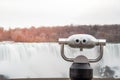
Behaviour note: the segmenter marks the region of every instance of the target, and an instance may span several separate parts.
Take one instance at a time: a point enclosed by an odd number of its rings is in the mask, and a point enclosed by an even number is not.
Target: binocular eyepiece
[[[73,35],[67,38],[59,38],[59,42],[60,44],[64,44],[68,45],[73,48],[93,48],[95,46],[99,45],[103,45],[103,47],[106,43],[106,40],[104,39],[97,39],[94,37],[90,35],[86,34],[76,34],[74,35]]]

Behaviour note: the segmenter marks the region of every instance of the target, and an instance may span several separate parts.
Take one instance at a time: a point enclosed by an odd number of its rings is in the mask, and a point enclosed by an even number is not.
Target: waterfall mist
[[[69,67],[70,67],[72,63],[70,62],[66,62],[66,61],[62,59],[60,52],[60,45],[57,43],[19,43],[4,42],[0,43],[0,74],[4,75],[10,78],[68,78],[69,76]],[[105,78],[120,78],[120,44],[107,44],[105,48],[104,46],[104,52],[103,59],[96,63],[93,63],[91,64],[94,70],[94,77],[100,78],[104,77]],[[66,56],[71,57],[75,57],[80,54],[85,55],[89,58],[96,58],[94,57],[98,56],[99,49],[100,48],[96,47],[90,50],[84,50],[81,53],[79,49],[74,49],[67,46],[65,46],[65,52]]]

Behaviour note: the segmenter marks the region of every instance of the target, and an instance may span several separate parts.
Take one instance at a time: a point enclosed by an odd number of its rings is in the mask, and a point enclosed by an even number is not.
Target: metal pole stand
[[[94,62],[98,62],[100,59],[101,61],[101,59],[103,55],[103,46],[105,46],[106,42],[106,40],[104,39],[97,39],[94,37],[90,35],[86,34],[76,34],[74,35],[73,35],[68,38],[61,38],[60,37],[59,42],[61,45],[61,55],[64,60],[71,62],[73,62],[73,63],[70,68],[70,79],[73,80],[92,80],[93,76],[93,70],[90,65],[90,63]],[[75,58],[69,58],[65,56],[64,51],[64,45],[68,45],[73,48],[80,48],[80,52],[81,51],[85,48],[89,48],[88,49],[92,48],[96,46],[100,46],[100,55],[95,59],[89,59],[86,57],[82,55],[80,55]]]
[[[87,58],[86,57],[81,55],[81,56],[76,57],[73,63],[70,68],[70,79],[73,80],[92,80],[93,76],[93,70],[90,66],[90,64]]]

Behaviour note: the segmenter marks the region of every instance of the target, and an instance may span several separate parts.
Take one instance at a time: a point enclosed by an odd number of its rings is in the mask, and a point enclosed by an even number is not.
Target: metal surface
[[[84,48],[92,48],[99,45],[103,45],[103,47],[106,43],[106,40],[104,39],[97,39],[94,37],[88,34],[76,34],[74,35],[73,35],[67,38],[59,38],[59,44],[63,44],[68,45],[73,48],[80,48],[82,50]]]
[[[88,59],[86,59],[88,58],[82,55],[79,55],[81,56],[77,56],[74,60],[74,63],[89,63]]]
[[[67,58],[64,53],[64,44],[61,44],[61,55],[63,59],[67,61],[72,62],[74,61],[74,58]]]
[[[67,61],[74,62],[74,59],[76,58],[69,58],[65,56],[64,51],[64,45],[68,45],[73,48],[80,48],[80,52],[81,51],[85,48],[89,48],[87,49],[92,48],[96,46],[100,46],[100,54],[97,58],[93,59],[88,59],[88,60],[90,63],[97,62],[100,60],[101,60],[101,59],[103,56],[103,46],[105,46],[106,42],[106,40],[104,39],[97,39],[94,37],[90,35],[86,34],[76,34],[74,35],[73,35],[67,38],[60,38],[59,40],[59,44],[61,44],[61,55],[63,59]]]
[[[100,45],[100,55],[95,59],[88,59],[89,62],[94,63],[92,62],[97,62],[102,59],[103,55],[103,47],[104,46]],[[67,61],[72,62],[74,61],[74,58],[69,58],[65,56],[64,51],[64,44],[61,44],[61,55],[63,59]]]

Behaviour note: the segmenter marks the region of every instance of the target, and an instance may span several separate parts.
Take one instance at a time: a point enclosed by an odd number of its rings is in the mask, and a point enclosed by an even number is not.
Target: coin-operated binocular
[[[90,35],[86,34],[76,34],[74,35],[73,35],[67,38],[59,38],[59,44],[61,44],[61,56],[62,56],[64,60],[68,61],[73,62],[73,63],[70,68],[70,79],[73,80],[92,80],[93,76],[93,70],[90,66],[90,63],[94,62],[98,62],[100,59],[101,61],[101,59],[103,55],[103,46],[105,46],[106,42],[106,40],[104,39],[97,39],[94,37]],[[100,46],[100,55],[95,59],[89,59],[86,57],[82,55],[80,55],[75,58],[69,58],[65,56],[64,51],[64,45],[68,45],[73,48],[80,48],[80,51],[83,51],[84,48],[86,48],[90,49],[95,47],[96,46]]]

